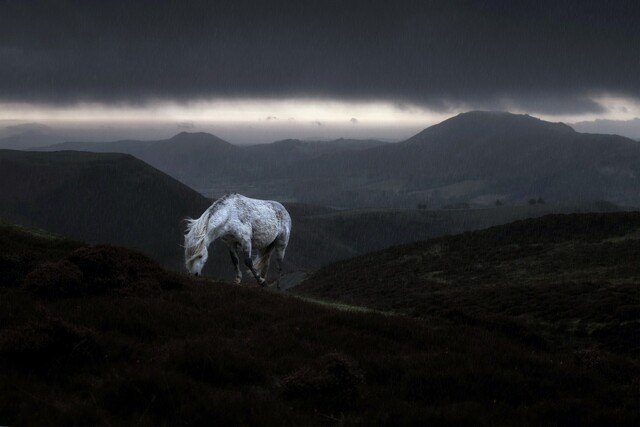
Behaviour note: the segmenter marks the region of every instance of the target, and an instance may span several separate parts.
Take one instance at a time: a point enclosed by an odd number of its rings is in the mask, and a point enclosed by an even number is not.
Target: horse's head
[[[185,265],[188,272],[196,276],[202,275],[201,274],[202,269],[207,261],[208,255],[206,236],[206,229],[202,228],[206,226],[206,221],[189,219],[184,241],[185,255]]]
[[[201,272],[207,260],[208,256],[208,250],[204,245],[198,250],[198,245],[189,247],[190,246],[185,246],[185,264],[188,272],[193,275],[197,276],[201,275]]]

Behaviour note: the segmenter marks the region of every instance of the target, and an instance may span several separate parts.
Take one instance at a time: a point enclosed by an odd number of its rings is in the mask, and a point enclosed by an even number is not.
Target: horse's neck
[[[220,211],[216,211],[211,214],[208,220],[207,227],[206,239],[208,244],[220,237],[225,233],[225,227],[227,219],[225,212]]]

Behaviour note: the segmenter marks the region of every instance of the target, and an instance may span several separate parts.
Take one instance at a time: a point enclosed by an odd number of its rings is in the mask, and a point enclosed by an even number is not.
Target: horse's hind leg
[[[242,277],[242,273],[240,267],[240,262],[239,258],[238,253],[239,244],[229,242],[225,242],[225,243],[229,249],[230,256],[235,270],[236,275],[234,282],[236,284],[240,284]]]
[[[277,273],[277,277],[275,281],[277,289],[280,289],[280,279],[282,274],[283,266],[283,261],[285,253],[286,247],[286,245],[282,246],[278,245],[277,247],[276,245],[276,256],[278,272]]]
[[[248,244],[243,244],[242,246],[245,264],[250,270],[259,285],[264,286],[265,284],[265,280],[255,268],[253,261],[251,257],[251,247],[250,243]]]
[[[262,254],[261,255],[261,259],[260,263],[263,265],[260,271],[260,276],[266,280],[270,263],[271,250],[267,252]]]
[[[234,281],[236,284],[240,284],[242,277],[242,275],[239,263],[239,258],[235,249],[231,249],[229,250],[233,265],[234,265],[236,275]]]

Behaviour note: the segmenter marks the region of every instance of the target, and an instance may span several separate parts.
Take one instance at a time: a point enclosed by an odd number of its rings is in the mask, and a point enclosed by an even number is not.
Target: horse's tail
[[[259,255],[256,261],[256,270],[261,271],[266,266],[273,251],[274,250],[276,241],[274,241],[260,251]]]

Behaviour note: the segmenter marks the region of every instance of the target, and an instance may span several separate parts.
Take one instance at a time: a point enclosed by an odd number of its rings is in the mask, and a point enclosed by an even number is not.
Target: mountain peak
[[[214,139],[221,140],[216,136],[206,132],[188,132],[184,131],[177,134],[170,138],[170,140],[183,139]]]
[[[212,134],[204,132],[180,132],[164,142],[177,143],[202,144],[206,145],[215,144],[217,145],[232,146],[232,144]]]
[[[424,130],[411,138],[406,142],[417,142],[431,137],[444,135],[475,139],[483,136],[500,134],[519,135],[574,133],[574,129],[563,123],[557,123],[545,121],[527,114],[515,114],[507,112],[491,111],[472,111],[459,114]]]
[[[528,114],[518,114],[500,111],[489,111],[476,110],[462,113],[441,123],[451,122],[460,124],[465,123],[471,124],[476,121],[485,121],[493,126],[498,125],[536,126],[543,128],[568,131],[575,131],[569,126],[560,122],[549,122],[536,117],[531,116]]]

